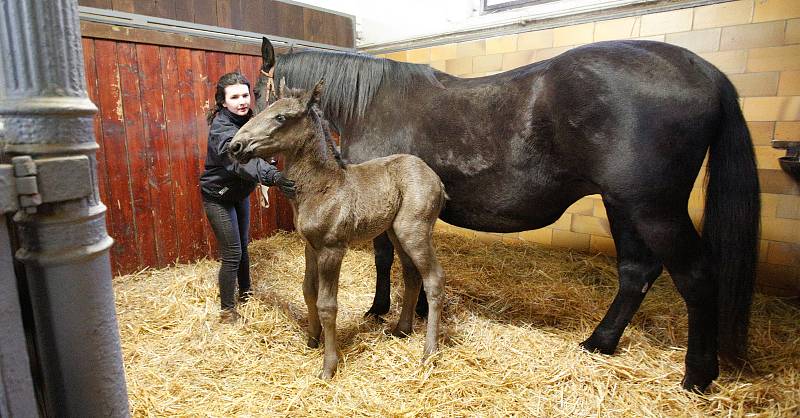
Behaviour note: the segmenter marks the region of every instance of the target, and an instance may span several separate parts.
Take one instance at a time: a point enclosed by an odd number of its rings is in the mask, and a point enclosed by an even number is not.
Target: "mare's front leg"
[[[321,379],[331,379],[335,373],[338,361],[336,334],[336,317],[338,309],[337,298],[339,277],[342,260],[346,250],[342,247],[324,247],[317,252],[318,288],[318,295],[316,306],[324,334],[324,355],[323,368],[320,374]]]
[[[376,271],[376,288],[373,302],[371,307],[364,315],[377,317],[388,313],[390,306],[390,292],[391,288],[390,279],[391,267],[393,262],[394,250],[392,243],[388,237],[386,231],[374,239],[373,243]]]
[[[319,341],[322,330],[317,308],[318,291],[317,254],[310,244],[306,243],[305,248],[305,273],[303,287],[303,292],[308,311],[309,331],[307,346],[313,348],[319,347]]]

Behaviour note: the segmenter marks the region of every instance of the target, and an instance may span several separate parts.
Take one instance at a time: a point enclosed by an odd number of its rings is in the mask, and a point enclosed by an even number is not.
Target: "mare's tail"
[[[712,141],[708,163],[706,203],[703,225],[703,239],[711,250],[712,262],[711,269],[718,286],[719,330],[719,353],[722,358],[736,364],[746,359],[748,329],[758,251],[760,212],[759,185],[752,141],[737,100],[737,91],[727,78],[720,73],[719,82],[721,93],[721,105],[723,113],[718,137]]]

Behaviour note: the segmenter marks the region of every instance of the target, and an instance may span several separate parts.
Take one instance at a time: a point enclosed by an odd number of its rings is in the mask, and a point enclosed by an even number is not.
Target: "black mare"
[[[480,231],[511,232],[541,228],[557,220],[566,208],[584,195],[602,194],[618,255],[619,290],[604,318],[582,345],[587,350],[611,354],[652,284],[665,265],[687,306],[689,331],[683,387],[703,391],[719,374],[718,355],[735,363],[744,358],[756,263],[760,205],[759,188],[751,139],[738,104],[736,90],[724,74],[689,50],[667,44],[647,41],[602,42],[576,48],[550,59],[491,76],[463,79],[424,66],[346,53],[303,51],[275,57],[272,45],[264,38],[262,72],[273,70],[276,81],[285,78],[288,86],[309,89],[322,77],[329,84],[322,105],[326,117],[342,135],[342,156],[353,163],[396,153],[419,155],[441,177],[450,198],[439,218],[454,225]],[[385,314],[389,305],[389,271],[393,257],[391,242],[383,236],[374,242],[378,279],[372,314]],[[702,236],[695,230],[687,211],[688,197],[708,150],[709,154],[705,212]],[[262,75],[256,90],[267,81]]]

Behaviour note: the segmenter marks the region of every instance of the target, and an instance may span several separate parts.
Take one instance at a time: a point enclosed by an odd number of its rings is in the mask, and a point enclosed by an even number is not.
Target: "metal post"
[[[83,155],[89,157],[93,193],[85,198],[48,203],[18,211],[14,217],[20,246],[15,256],[25,264],[25,279],[31,301],[21,301],[22,309],[31,309],[33,318],[33,340],[39,367],[33,378],[40,391],[45,416],[129,416],[129,410],[115,309],[109,253],[112,240],[107,234],[105,224],[105,207],[100,201],[97,183],[93,115],[98,111],[86,94],[77,0],[0,0],[0,133],[3,137],[2,162],[9,162],[15,155],[28,155],[36,159]],[[73,187],[67,182],[62,187]]]

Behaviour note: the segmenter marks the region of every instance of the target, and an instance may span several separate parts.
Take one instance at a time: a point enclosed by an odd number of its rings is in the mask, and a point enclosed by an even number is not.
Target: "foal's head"
[[[245,162],[254,157],[266,158],[270,156],[292,151],[301,147],[309,138],[313,138],[317,132],[315,122],[308,117],[309,112],[318,112],[314,107],[319,101],[324,80],[320,80],[312,90],[308,91],[286,88],[285,82],[281,80],[278,96],[278,100],[263,111],[252,118],[239,130],[230,143],[228,148],[231,155],[239,161]]]

